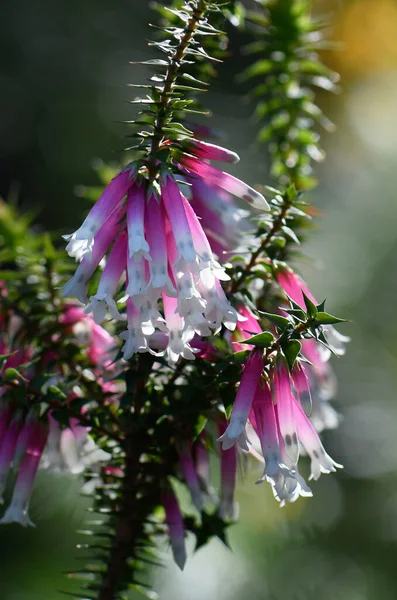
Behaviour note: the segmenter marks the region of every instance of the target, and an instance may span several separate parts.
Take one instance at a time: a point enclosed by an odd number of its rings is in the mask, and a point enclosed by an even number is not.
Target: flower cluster
[[[311,496],[311,491],[297,469],[301,444],[311,459],[311,479],[317,480],[322,473],[329,473],[340,467],[325,451],[315,428],[305,412],[305,395],[309,394],[309,387],[302,366],[298,363],[291,374],[281,357],[271,365],[270,369],[265,370],[265,363],[262,350],[255,348],[251,352],[245,366],[228,427],[219,440],[222,444],[223,450],[227,451],[237,443],[243,451],[250,451],[262,461],[265,466],[263,475],[258,482],[267,481],[271,485],[275,498],[283,505],[287,502],[293,502],[300,496]],[[261,452],[260,456],[255,448],[259,445]]]
[[[229,194],[241,197],[254,207],[266,209],[267,203],[261,194],[241,181],[209,164],[208,160],[236,161],[236,155],[220,147],[197,140],[189,140],[188,153],[178,150],[174,155],[175,164],[188,182],[192,182],[193,205],[184,196],[173,173],[168,169],[162,169],[158,184],[149,185],[144,167],[140,168],[138,163],[123,169],[110,183],[79,229],[68,237],[67,249],[70,255],[82,260],[73,277],[64,287],[63,296],[75,296],[86,305],[85,313],[92,313],[96,323],[102,323],[108,311],[113,318],[122,319],[115,297],[119,285],[124,283],[126,295],[127,330],[122,333],[124,358],[129,359],[135,352],[163,352],[157,346],[158,332],[167,333],[168,341],[165,352],[170,363],[176,363],[179,357],[193,359],[197,349],[191,343],[195,335],[206,336],[219,331],[223,325],[233,331],[240,316],[227,300],[220,282],[229,279],[224,269],[216,259],[210,243],[200,221],[200,210],[207,207],[206,222],[213,220],[212,231],[217,229],[217,253],[223,252],[234,233],[229,233],[227,224],[232,212]],[[109,253],[96,293],[88,298],[88,283],[101,260]],[[218,220],[211,217],[218,212]],[[161,301],[163,313],[158,310]]]
[[[4,524],[16,522],[24,526],[34,526],[28,514],[29,504],[37,471],[40,466],[58,471],[68,470],[73,473],[79,473],[89,464],[104,457],[104,453],[98,450],[90,436],[87,428],[81,425],[79,418],[70,418],[68,427],[62,428],[54,416],[54,409],[44,403],[39,395],[33,401],[29,394],[21,401],[15,401],[5,382],[0,389],[0,503],[3,503],[3,494],[13,471],[16,475],[11,502],[0,522]],[[57,353],[51,350],[41,355],[38,362],[35,348],[30,346],[24,332],[20,318],[13,316],[7,319],[0,313],[0,354],[7,357],[4,361],[0,373],[7,381],[7,375],[17,368],[22,369],[24,382],[29,392],[29,385],[43,375],[43,367],[48,373],[47,381],[41,388],[42,394],[62,380],[62,372]],[[99,326],[76,305],[67,305],[61,319],[61,327],[69,332],[79,345],[87,348],[87,354],[94,368],[96,376],[101,380],[103,366],[110,366],[110,352],[114,345],[114,340],[103,328]],[[78,386],[73,386],[67,398],[68,403],[83,394]],[[104,391],[109,384],[103,383]]]

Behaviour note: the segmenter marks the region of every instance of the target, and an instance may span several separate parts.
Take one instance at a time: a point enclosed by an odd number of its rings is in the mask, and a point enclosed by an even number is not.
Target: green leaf
[[[296,234],[291,228],[287,226],[283,226],[282,229],[282,230],[285,234],[288,237],[298,245],[300,245],[300,241]]]
[[[262,348],[270,347],[274,341],[274,335],[269,332],[263,332],[256,335],[244,341],[239,342],[245,344],[251,344],[257,347]]]
[[[130,64],[137,65],[147,65],[164,66],[168,66],[169,62],[163,59],[148,59],[150,60],[142,61],[130,61]]]
[[[10,356],[11,356],[16,353],[14,352],[15,353],[11,353],[0,355],[0,372],[4,364]]]
[[[317,308],[315,304],[310,300],[306,294],[302,291],[302,293],[307,311],[308,316],[312,319],[316,318],[317,312]]]
[[[61,389],[54,385],[50,385],[48,389],[48,395],[52,396],[54,399],[61,400],[65,400],[67,397],[62,391]]]
[[[318,312],[315,318],[316,322],[323,325],[327,325],[329,324],[331,325],[344,322],[348,322],[344,319],[342,319],[329,314],[325,312]]]
[[[251,78],[266,74],[272,71],[275,67],[274,62],[268,59],[263,59],[256,62],[244,71],[238,78],[238,82],[244,82]]]
[[[194,431],[194,439],[196,439],[204,429],[208,419],[205,415],[199,415],[198,420],[195,426]]]
[[[301,322],[305,322],[306,320],[306,314],[302,309],[298,309],[292,308],[291,309],[287,309],[286,312],[294,318]]]
[[[25,382],[27,381],[23,376],[17,369],[13,368],[9,367],[11,368],[7,368],[5,372],[3,377],[3,381],[12,381],[16,379],[18,380],[19,379]]]
[[[233,354],[233,358],[235,362],[242,363],[242,364],[246,362],[247,359],[250,352],[249,350],[243,350]]]
[[[267,319],[274,324],[280,329],[283,330],[288,326],[290,325],[290,320],[280,315],[269,313],[261,311],[257,311],[261,314]]]
[[[289,340],[282,345],[282,349],[288,364],[290,371],[292,371],[293,367],[298,356],[301,350],[301,343],[297,340]]]

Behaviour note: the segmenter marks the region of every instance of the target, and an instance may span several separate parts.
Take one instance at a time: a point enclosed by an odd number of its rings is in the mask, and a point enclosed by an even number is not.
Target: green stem
[[[283,205],[278,216],[274,220],[271,228],[263,239],[258,248],[252,254],[249,262],[238,278],[236,278],[231,287],[230,291],[231,295],[237,292],[250,274],[252,269],[256,264],[257,261],[270,245],[274,237],[282,228],[286,214],[290,206],[290,201],[289,203],[286,193],[283,197]]]
[[[163,138],[163,130],[168,111],[168,107],[171,99],[171,93],[177,77],[179,68],[192,39],[195,33],[199,22],[205,13],[208,7],[208,0],[199,0],[196,7],[193,11],[192,15],[187,24],[186,30],[181,38],[168,67],[162,91],[160,97],[157,115],[155,122],[148,163],[149,174],[151,179],[155,179],[158,171],[156,154],[160,147],[161,142]]]

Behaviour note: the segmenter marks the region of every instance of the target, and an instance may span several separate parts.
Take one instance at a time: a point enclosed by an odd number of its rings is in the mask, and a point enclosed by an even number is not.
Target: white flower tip
[[[37,527],[31,520],[27,512],[28,511],[23,511],[11,505],[10,505],[3,517],[0,521],[0,524],[8,524],[17,523],[24,527]]]
[[[227,430],[223,435],[219,437],[216,441],[221,443],[222,450],[227,450],[231,448],[235,445],[236,441],[236,438],[230,438],[227,434]]]

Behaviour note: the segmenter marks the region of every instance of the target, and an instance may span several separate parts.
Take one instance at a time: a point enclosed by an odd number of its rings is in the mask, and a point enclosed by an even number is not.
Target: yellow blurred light
[[[352,0],[347,7],[335,29],[334,37],[337,42],[342,42],[343,46],[342,51],[335,51],[333,58],[337,63],[337,69],[343,72],[359,75],[387,70],[397,66],[397,0]]]

